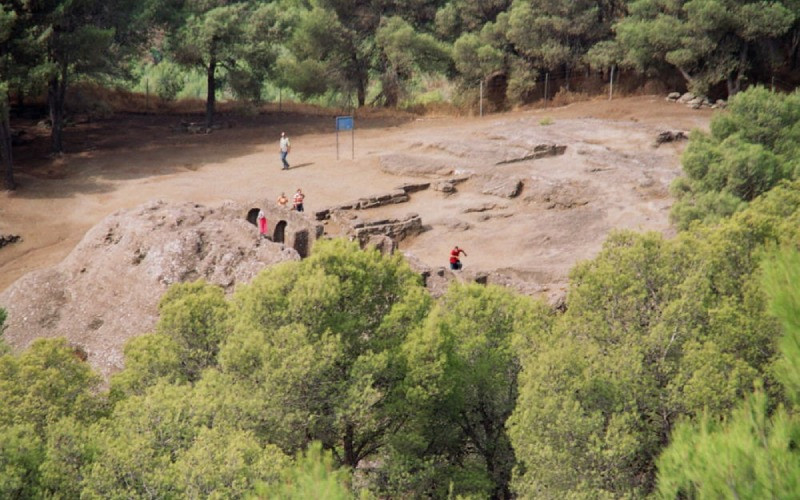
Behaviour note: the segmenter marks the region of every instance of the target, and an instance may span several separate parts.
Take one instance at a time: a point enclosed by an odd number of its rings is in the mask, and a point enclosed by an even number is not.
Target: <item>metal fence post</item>
[[[610,78],[609,95],[609,100],[612,100],[613,94],[613,86],[615,69],[616,65],[612,65],[611,70]]]
[[[482,78],[480,81],[480,89],[479,108],[479,112],[481,118],[483,115],[483,86],[484,82]]]
[[[548,101],[549,93],[549,72],[546,73],[545,84],[545,103],[549,102]]]

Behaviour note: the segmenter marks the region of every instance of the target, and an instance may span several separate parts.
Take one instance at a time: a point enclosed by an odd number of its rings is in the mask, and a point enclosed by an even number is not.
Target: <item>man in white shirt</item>
[[[286,136],[285,132],[281,132],[280,144],[280,152],[281,158],[283,165],[283,170],[289,169],[289,164],[287,161],[287,156],[291,149],[291,145],[288,136]]]

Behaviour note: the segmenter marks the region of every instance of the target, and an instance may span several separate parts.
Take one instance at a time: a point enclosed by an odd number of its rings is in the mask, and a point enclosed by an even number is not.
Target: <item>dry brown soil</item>
[[[193,135],[172,131],[180,116],[128,115],[68,128],[65,139],[67,153],[55,158],[46,156],[46,131],[29,128],[36,140],[15,150],[20,188],[14,192],[0,192],[0,234],[21,234],[23,241],[0,249],[0,292],[25,273],[58,263],[72,250],[90,228],[111,213],[155,199],[196,202],[214,207],[225,200],[275,199],[283,191],[290,196],[298,186],[306,192],[306,210],[312,211],[393,188],[404,182],[419,181],[419,176],[385,174],[380,167],[382,154],[394,153],[450,159],[477,175],[517,176],[525,182],[522,194],[512,199],[483,194],[480,182],[471,180],[459,185],[451,196],[431,190],[413,194],[410,202],[372,210],[369,217],[418,213],[430,230],[399,245],[432,267],[446,265],[449,248],[458,243],[469,252],[464,264],[475,270],[499,270],[543,283],[562,283],[571,265],[597,253],[609,229],[624,228],[670,232],[668,184],[680,172],[679,157],[683,144],[652,147],[658,131],[707,128],[712,112],[665,102],[663,96],[643,96],[610,101],[598,99],[557,108],[524,110],[482,117],[356,117],[355,160],[350,160],[349,137],[342,137],[342,159],[337,160],[332,117],[297,113],[267,113],[248,118],[233,118],[235,126],[206,135]],[[564,156],[494,166],[493,157],[505,144],[553,142],[568,146]],[[280,170],[277,139],[282,129],[292,138],[291,171]],[[494,204],[496,208],[483,212],[466,212],[472,208]],[[541,125],[546,116],[552,124]]]

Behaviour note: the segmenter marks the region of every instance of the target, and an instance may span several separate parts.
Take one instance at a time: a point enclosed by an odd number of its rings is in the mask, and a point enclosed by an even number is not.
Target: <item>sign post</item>
[[[336,118],[336,135],[337,157],[337,161],[339,158],[339,131],[351,131],[351,159],[354,159],[354,120],[353,116],[340,116]]]

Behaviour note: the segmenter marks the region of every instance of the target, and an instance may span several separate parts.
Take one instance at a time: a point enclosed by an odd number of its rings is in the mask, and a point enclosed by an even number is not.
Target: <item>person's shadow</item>
[[[310,166],[314,164],[314,162],[306,162],[308,163],[303,163],[291,166],[290,169],[295,169]]]

